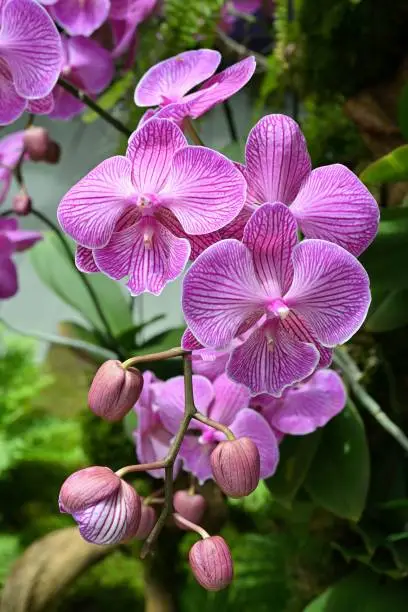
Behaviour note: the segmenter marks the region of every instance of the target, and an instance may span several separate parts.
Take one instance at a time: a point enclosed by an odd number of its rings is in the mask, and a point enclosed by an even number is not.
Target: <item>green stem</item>
[[[199,421],[215,429],[224,433],[228,440],[232,441],[236,439],[232,431],[226,426],[218,422],[213,420],[197,411],[192,418]]]
[[[58,84],[72,95],[90,108],[118,131],[128,137],[133,133],[120,121],[115,118],[108,112],[97,104],[93,99],[84,92],[74,86],[63,78],[58,78]]]
[[[184,121],[184,126],[188,134],[195,145],[201,146],[205,146],[203,142],[195,128],[191,119],[187,117]]]
[[[166,359],[178,357],[182,356],[183,357],[189,353],[180,347],[169,349],[169,350],[151,354],[143,355],[139,355],[132,357],[128,359],[122,363],[122,367],[126,369],[140,363],[147,362],[157,361]]]

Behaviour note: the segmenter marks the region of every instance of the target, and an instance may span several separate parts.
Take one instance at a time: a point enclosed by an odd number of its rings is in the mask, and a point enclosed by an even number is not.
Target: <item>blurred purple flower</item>
[[[333,164],[312,170],[305,139],[297,123],[289,117],[277,114],[265,116],[254,126],[249,135],[246,146],[246,166],[240,166],[248,184],[247,206],[254,208],[261,204],[279,202],[287,204],[295,217],[300,229],[306,238],[319,238],[338,244],[356,256],[360,255],[374,239],[378,228],[379,218],[379,208],[373,196],[353,172],[341,164]]]
[[[221,60],[220,52],[208,49],[201,49],[182,53],[159,63],[148,70],[137,85],[135,92],[135,104],[142,107],[159,106],[155,116],[159,118],[172,120],[179,124],[187,117],[195,119],[199,117],[216,105],[226,100],[246,85],[254,73],[256,66],[255,57],[249,57],[229,67],[225,70],[213,76]],[[188,94],[191,89],[201,83],[208,78],[198,91]]]
[[[146,370],[143,374],[144,383],[142,392],[140,397],[134,408],[138,419],[137,428],[134,433],[137,455],[140,463],[148,463],[163,459],[166,455],[169,449],[173,435],[167,430],[163,426],[155,399],[156,394],[164,383],[156,378],[153,373]],[[149,472],[151,476],[158,478],[164,478],[164,470],[153,470]],[[173,472],[175,478],[181,466],[181,461],[179,457],[176,461]]]
[[[62,76],[67,81],[92,96],[101,92],[110,84],[114,73],[114,66],[111,54],[97,42],[82,36],[68,38],[62,37],[63,55]],[[57,84],[53,91],[54,101],[54,108],[49,114],[50,118],[68,120],[80,113],[86,107],[83,103]]]
[[[246,388],[232,381],[223,373],[212,383],[203,376],[193,374],[193,385],[195,404],[198,410],[205,415],[229,427],[238,439],[245,436],[252,439],[258,448],[261,460],[261,478],[269,477],[274,473],[279,459],[279,452],[276,437],[264,417],[249,407],[250,395]],[[180,453],[186,471],[193,473],[201,483],[212,478],[210,455],[218,443],[227,439],[223,433],[198,421],[193,420],[181,446]],[[184,408],[184,379],[180,375],[165,382],[157,389],[155,398],[161,421],[167,430],[176,433],[182,419]]]
[[[0,204],[4,201],[8,193],[11,183],[14,170],[20,159],[24,149],[24,130],[22,130],[8,135],[0,139]]]
[[[1,0],[0,8],[0,126],[11,123],[21,116],[26,109],[32,112],[41,112],[45,104],[48,108],[53,104],[49,95],[59,76],[61,65],[61,45],[60,36],[52,20],[44,8],[34,0]]]
[[[50,5],[50,13],[57,23],[71,36],[90,36],[107,20],[110,8],[110,0],[58,0],[54,2],[46,0],[47,4]]]
[[[113,46],[112,55],[115,59],[130,49],[130,54],[129,61],[133,60],[136,44],[136,34],[137,26],[145,20],[152,12],[157,4],[157,0],[111,0],[111,5],[109,17],[113,38]]]
[[[183,287],[183,312],[190,330],[200,343],[209,348],[227,348],[233,339],[252,329],[248,339],[232,351],[227,367],[227,374],[234,380],[247,386],[253,394],[268,393],[279,397],[285,388],[310,376],[319,364],[323,368],[330,363],[332,347],[345,342],[359,329],[365,318],[370,301],[369,279],[364,269],[354,256],[338,245],[321,240],[304,240],[298,244],[296,220],[285,204],[276,203],[263,205],[253,214],[245,229],[243,243],[233,240],[225,240],[208,248],[192,265],[185,277]]]
[[[251,15],[255,14],[263,5],[263,0],[227,0],[224,5],[221,12],[221,17],[220,28],[228,33],[233,28],[238,18],[237,13]]]
[[[17,219],[12,219],[0,218],[0,299],[7,299],[17,294],[18,288],[17,269],[12,259],[13,253],[24,251],[33,246],[36,242],[42,238],[40,233],[33,231],[19,230]]]
[[[105,160],[71,189],[61,201],[58,211],[58,218],[65,231],[81,245],[77,253],[77,265],[82,271],[92,272],[98,269],[114,279],[128,278],[128,287],[134,296],[146,291],[159,295],[166,283],[181,275],[189,257],[190,247],[188,239],[176,237],[180,229],[187,235],[198,235],[216,230],[232,220],[242,208],[246,190],[245,180],[242,175],[227,158],[211,149],[189,146],[181,130],[170,121],[152,119],[130,137],[126,156],[117,156]]]
[[[269,423],[273,429],[285,434],[296,435],[305,435],[313,432],[318,428],[323,427],[335,416],[344,409],[347,397],[346,390],[340,376],[333,370],[323,369],[317,371],[305,382],[290,388],[284,392],[281,398],[277,398],[264,394],[254,397],[251,401],[252,406],[260,409],[261,413]]]

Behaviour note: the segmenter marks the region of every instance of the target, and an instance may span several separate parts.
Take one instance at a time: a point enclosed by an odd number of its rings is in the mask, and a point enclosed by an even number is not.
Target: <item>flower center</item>
[[[137,198],[136,204],[141,210],[143,212],[151,211],[151,210],[159,205],[159,201],[156,195],[152,194],[140,194]]]
[[[290,311],[288,307],[282,299],[278,298],[272,300],[266,304],[266,311],[268,318],[275,318],[283,320],[288,316]]]

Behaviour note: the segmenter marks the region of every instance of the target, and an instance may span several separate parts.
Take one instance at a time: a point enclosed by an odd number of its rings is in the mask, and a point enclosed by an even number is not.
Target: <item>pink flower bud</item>
[[[189,560],[192,571],[196,579],[202,587],[210,591],[218,591],[226,587],[232,582],[233,576],[233,563],[229,547],[223,538],[219,536],[212,536],[199,541],[194,544],[190,550],[189,555]]]
[[[41,161],[45,160],[50,141],[49,138],[48,131],[42,127],[33,126],[24,131],[24,143],[25,149],[32,161]]]
[[[258,486],[260,475],[260,457],[258,449],[256,445],[250,438],[243,437],[236,440],[230,441],[224,441],[219,443],[211,455],[211,460],[212,472],[215,480],[222,491],[227,495],[231,497],[243,497],[250,494]]]
[[[44,162],[45,161],[50,164],[56,164],[59,162],[61,154],[61,149],[58,143],[54,142],[55,141],[50,141],[47,149]]]
[[[117,421],[122,419],[131,409],[139,398],[143,387],[143,377],[139,370],[133,368],[125,369],[119,361],[115,360],[108,360],[99,368],[92,382],[88,395],[88,404],[92,411],[98,416],[108,421]]]
[[[175,511],[193,523],[197,524],[201,522],[202,517],[206,508],[206,502],[203,496],[198,494],[191,494],[185,490],[181,490],[176,492],[173,498],[173,504]],[[188,528],[175,519],[177,526],[184,530]]]
[[[125,541],[135,536],[139,526],[141,515],[141,501],[135,490],[107,467],[95,466],[76,471],[63,483],[59,497],[60,512],[70,513],[78,524],[80,533],[85,540],[95,544],[112,544]]]
[[[141,516],[139,526],[135,535],[136,539],[143,540],[148,536],[153,528],[156,522],[156,513],[154,509],[150,506],[146,505],[142,503],[141,510]]]
[[[26,191],[22,188],[17,195],[13,197],[12,203],[12,207],[15,213],[21,216],[25,216],[29,214],[32,208],[32,202]]]

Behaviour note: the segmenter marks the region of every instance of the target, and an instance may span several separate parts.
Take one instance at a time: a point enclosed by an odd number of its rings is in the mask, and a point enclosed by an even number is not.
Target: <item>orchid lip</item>
[[[274,299],[267,303],[265,309],[268,315],[273,318],[278,318],[282,320],[286,319],[290,312],[290,309],[282,299],[278,298],[279,299]]]

